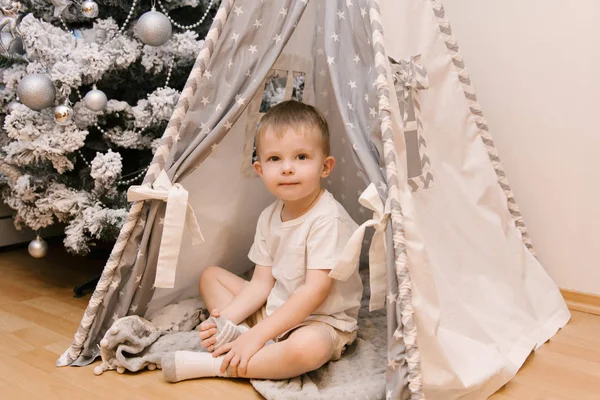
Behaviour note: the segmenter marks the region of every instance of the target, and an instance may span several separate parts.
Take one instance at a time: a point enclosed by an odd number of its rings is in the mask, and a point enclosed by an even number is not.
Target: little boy
[[[210,267],[204,271],[199,284],[200,294],[212,316],[199,327],[202,345],[208,352],[180,351],[162,360],[163,375],[171,382],[198,377],[221,376],[266,379],[288,379],[316,369],[331,360],[339,359],[346,346],[356,340],[357,320],[363,286],[357,268],[347,281],[334,280],[329,275],[351,235],[359,227],[329,192],[321,188],[321,179],[329,177],[336,161],[330,154],[329,133],[326,121],[314,107],[295,101],[286,101],[270,109],[262,119],[257,131],[256,144],[258,158],[253,167],[268,189],[278,200],[263,211],[258,221],[254,241],[248,257],[256,266],[250,282],[222,268]]]

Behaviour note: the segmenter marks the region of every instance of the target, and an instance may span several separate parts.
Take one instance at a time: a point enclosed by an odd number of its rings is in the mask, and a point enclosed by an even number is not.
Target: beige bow
[[[335,266],[328,275],[332,278],[345,281],[353,274],[358,265],[363,240],[366,228],[371,227],[375,228],[369,251],[369,267],[371,296],[369,307],[370,312],[384,307],[386,296],[386,259],[387,250],[385,232],[390,215],[388,203],[384,206],[378,193],[375,184],[371,183],[360,196],[359,200],[360,204],[373,211],[373,218],[365,222],[352,234]]]
[[[162,170],[151,187],[144,185],[131,186],[127,193],[128,202],[153,199],[167,202],[163,230],[159,252],[154,286],[161,288],[174,288],[176,270],[181,246],[184,225],[186,224],[191,235],[193,246],[204,241],[193,209],[188,203],[189,192],[179,183],[172,184],[165,170]]]

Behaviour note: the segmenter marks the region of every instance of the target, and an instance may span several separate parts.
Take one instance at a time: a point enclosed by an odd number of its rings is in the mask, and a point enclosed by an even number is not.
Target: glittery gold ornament
[[[73,109],[67,104],[59,105],[54,109],[54,119],[56,123],[60,125],[64,125],[68,124],[72,120],[74,113]]]
[[[98,4],[94,1],[90,0],[87,0],[81,3],[81,11],[83,15],[87,18],[95,18],[98,16],[99,12],[99,8]]]

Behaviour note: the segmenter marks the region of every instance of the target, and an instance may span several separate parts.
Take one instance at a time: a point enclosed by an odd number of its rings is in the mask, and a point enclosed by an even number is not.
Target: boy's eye
[[[275,156],[272,156],[267,160],[275,162],[278,161],[279,161],[279,157]]]
[[[305,154],[301,154],[296,157],[300,160],[307,160],[308,158],[309,157]]]

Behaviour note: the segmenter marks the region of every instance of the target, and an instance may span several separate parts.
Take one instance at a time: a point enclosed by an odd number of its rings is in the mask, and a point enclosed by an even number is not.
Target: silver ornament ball
[[[87,18],[95,18],[98,16],[99,12],[99,8],[98,4],[94,1],[90,0],[87,0],[81,3],[81,11],[83,15]]]
[[[22,39],[18,36],[13,36],[12,32],[6,31],[2,31],[0,34],[0,40],[2,52],[6,51],[8,54],[17,55],[24,55],[25,51]]]
[[[37,238],[31,241],[28,247],[28,251],[31,256],[35,258],[41,258],[46,256],[48,251],[48,247],[47,242],[46,242],[38,236]]]
[[[59,105],[54,109],[54,119],[57,124],[61,125],[65,125],[71,122],[73,117],[74,113],[73,109],[69,106],[65,104]]]
[[[17,89],[17,94],[21,103],[34,110],[38,111],[51,106],[55,102],[56,91],[53,83],[46,75],[40,74],[31,74],[23,77],[19,83]]]
[[[93,89],[86,94],[83,100],[87,108],[94,111],[101,111],[105,109],[108,100],[106,94],[102,91],[97,89]]]
[[[167,17],[163,14],[154,10],[152,10],[143,14],[138,20],[135,26],[135,33],[144,44],[152,46],[160,46],[166,43],[172,37],[172,28],[171,23]]]

